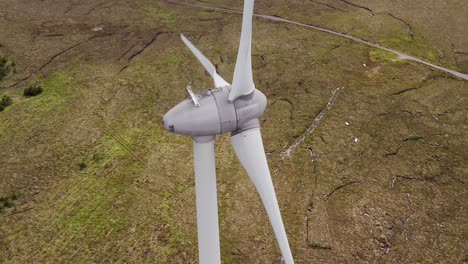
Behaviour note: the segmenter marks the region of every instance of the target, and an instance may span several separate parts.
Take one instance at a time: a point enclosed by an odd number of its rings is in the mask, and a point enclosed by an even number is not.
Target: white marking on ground
[[[325,115],[326,112],[331,109],[331,107],[335,104],[338,93],[345,87],[336,87],[332,92],[332,94],[327,103],[327,104],[320,112],[315,118],[313,122],[302,135],[295,140],[287,149],[280,154],[281,160],[282,160],[286,157],[291,157],[292,152],[304,141],[306,137],[312,134],[319,125],[321,121]]]

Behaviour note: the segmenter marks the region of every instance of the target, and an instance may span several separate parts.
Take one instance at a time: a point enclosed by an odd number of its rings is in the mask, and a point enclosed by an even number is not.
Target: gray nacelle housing
[[[188,135],[193,137],[210,136],[231,132],[235,134],[254,127],[258,127],[258,119],[263,113],[266,107],[267,101],[265,95],[256,89],[251,94],[240,97],[232,103],[228,99],[231,86],[227,86],[210,89],[195,95],[199,102],[200,106],[195,106],[194,102],[189,98],[181,102],[166,113],[163,119],[163,123],[166,130],[177,134]]]

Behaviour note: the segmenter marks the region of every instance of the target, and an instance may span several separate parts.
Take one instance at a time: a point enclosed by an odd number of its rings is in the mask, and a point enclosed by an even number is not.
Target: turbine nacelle
[[[236,134],[251,128],[259,128],[258,119],[263,113],[266,107],[267,100],[264,94],[255,88],[252,93],[238,98],[233,102],[229,102],[229,96],[231,89],[230,85],[207,90],[194,95],[195,98],[189,98],[181,102],[166,113],[163,119],[163,123],[166,130],[173,133],[195,137],[208,136],[212,136],[232,132],[230,133]],[[199,107],[194,103],[199,102]]]

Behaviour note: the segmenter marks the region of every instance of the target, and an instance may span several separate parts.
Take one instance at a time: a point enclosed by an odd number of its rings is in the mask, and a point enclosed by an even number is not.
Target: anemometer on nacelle
[[[197,98],[193,92],[192,88],[191,83],[188,84],[186,88],[192,100],[192,101],[196,107],[199,107],[200,105]]]
[[[286,264],[294,264],[271,178],[260,132],[260,127],[258,119],[262,116],[267,104],[267,100],[264,94],[255,88],[252,75],[251,50],[252,21],[254,0],[245,0],[240,43],[232,84],[225,81],[217,72],[213,65],[185,36],[181,35],[182,40],[204,67],[214,80],[214,88],[195,94],[192,90],[191,83],[186,87],[190,97],[178,104],[164,115],[163,124],[167,131],[183,135],[187,135],[193,137],[198,237],[200,264],[216,264],[221,263],[219,237],[214,142],[214,137],[220,134],[231,133],[231,143],[238,158],[253,182],[260,196],[269,217],[281,251]]]

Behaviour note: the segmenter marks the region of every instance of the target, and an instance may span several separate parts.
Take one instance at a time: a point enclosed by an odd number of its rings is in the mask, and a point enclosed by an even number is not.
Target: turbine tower
[[[254,4],[254,0],[244,0],[244,6],[241,37],[233,78],[232,85],[225,81],[217,72],[213,65],[188,39],[181,35],[182,40],[204,67],[214,80],[214,88],[205,91],[198,94],[193,93],[190,86],[186,87],[191,97],[178,104],[165,114],[163,121],[164,126],[167,131],[183,135],[191,136],[193,140],[197,218],[199,254],[199,263],[204,264],[221,264],[219,236],[214,143],[215,136],[219,134],[231,133],[231,143],[237,156],[256,188],[267,212],[279,245],[281,252],[286,264],[294,263],[278,205],[261,137],[259,120],[268,104],[265,95],[254,87],[251,60],[252,20]]]

